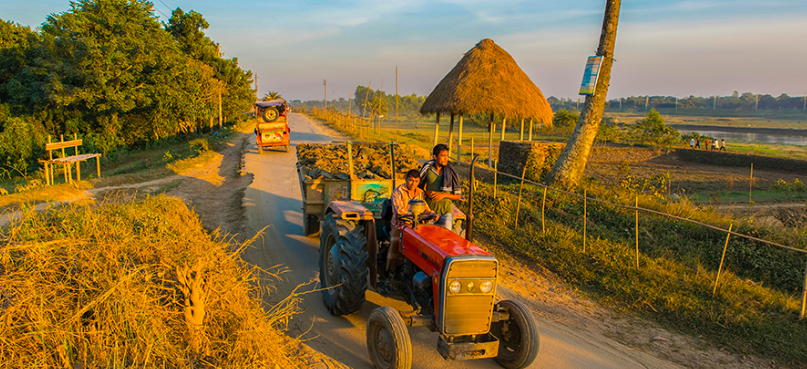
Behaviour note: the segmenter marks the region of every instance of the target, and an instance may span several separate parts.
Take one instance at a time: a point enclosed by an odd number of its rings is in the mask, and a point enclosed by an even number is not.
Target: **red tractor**
[[[493,358],[505,368],[524,368],[533,362],[539,350],[539,331],[533,315],[525,305],[517,301],[496,301],[496,295],[499,264],[495,257],[472,243],[473,162],[465,239],[438,225],[424,224],[423,201],[410,202],[410,213],[407,224],[400,229],[401,239],[398,248],[405,258],[403,264],[390,271],[386,271],[388,249],[391,245],[389,234],[391,207],[387,205],[381,214],[375,214],[356,201],[333,201],[327,206],[320,236],[319,263],[324,302],[333,315],[346,315],[358,311],[365,300],[365,292],[370,287],[382,295],[399,297],[414,307],[412,311],[398,311],[390,307],[378,307],[370,314],[366,333],[369,355],[376,368],[411,368],[412,352],[407,326],[425,326],[439,334],[437,348],[443,358],[452,360]]]

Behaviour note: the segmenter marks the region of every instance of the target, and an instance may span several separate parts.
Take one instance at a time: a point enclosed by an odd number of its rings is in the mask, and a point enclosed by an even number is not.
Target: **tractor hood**
[[[428,268],[426,265],[418,265],[423,269],[437,271],[441,270],[445,259],[449,257],[456,256],[490,255],[489,253],[463,238],[441,226],[429,225],[421,225],[415,230],[407,227],[403,230],[402,241],[402,250],[404,254],[414,254],[420,257],[412,259],[418,264],[418,261],[429,263]]]

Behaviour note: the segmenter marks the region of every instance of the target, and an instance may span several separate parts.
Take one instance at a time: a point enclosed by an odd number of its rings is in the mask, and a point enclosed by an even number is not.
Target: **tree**
[[[571,112],[565,109],[562,109],[555,112],[552,122],[554,126],[559,128],[572,127],[576,124],[578,120],[580,115]]]
[[[602,57],[598,80],[595,89],[595,94],[587,96],[583,111],[578,121],[572,136],[559,157],[555,165],[545,178],[545,182],[549,184],[556,184],[562,187],[569,187],[577,184],[582,176],[595,139],[602,116],[607,95],[610,78],[621,0],[607,0],[605,11],[601,36],[597,55]]]
[[[281,94],[279,92],[273,91],[269,91],[268,93],[264,95],[263,101],[271,100],[281,98]]]
[[[673,128],[665,125],[664,120],[656,110],[652,109],[644,119],[639,120],[634,124],[630,126],[631,137],[637,142],[645,144],[653,144],[659,146],[669,145],[681,138],[679,132]]]

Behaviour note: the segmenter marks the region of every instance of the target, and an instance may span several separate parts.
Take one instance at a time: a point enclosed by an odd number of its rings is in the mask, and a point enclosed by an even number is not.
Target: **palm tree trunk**
[[[621,0],[607,0],[600,42],[597,55],[603,57],[599,72],[599,77],[595,87],[595,94],[586,97],[584,108],[579,118],[572,136],[562,152],[553,168],[547,175],[544,181],[548,184],[552,184],[562,187],[570,187],[576,185],[581,179],[595,139],[602,116],[610,80],[611,68],[613,61],[613,57]]]

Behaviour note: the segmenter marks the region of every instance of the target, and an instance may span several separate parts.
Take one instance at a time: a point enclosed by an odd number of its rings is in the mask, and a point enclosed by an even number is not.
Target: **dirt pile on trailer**
[[[297,148],[298,163],[302,168],[302,172],[308,177],[315,179],[319,178],[336,179],[350,179],[347,144],[299,144]],[[390,146],[386,144],[353,144],[352,148],[353,162],[353,172],[358,179],[392,179],[392,174],[390,152]],[[417,160],[395,148],[395,172],[396,178],[402,178],[408,170],[421,168]]]

